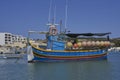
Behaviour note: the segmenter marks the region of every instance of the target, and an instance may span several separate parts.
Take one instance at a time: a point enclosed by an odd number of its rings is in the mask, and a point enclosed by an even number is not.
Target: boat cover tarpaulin
[[[75,38],[79,36],[104,36],[112,33],[110,32],[106,33],[68,33],[64,35],[67,35],[68,37]]]

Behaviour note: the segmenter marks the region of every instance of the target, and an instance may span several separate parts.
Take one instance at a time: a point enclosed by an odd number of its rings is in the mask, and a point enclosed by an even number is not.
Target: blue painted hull
[[[34,57],[33,61],[49,62],[58,61],[66,61],[81,60],[96,60],[107,59],[107,50],[86,50],[82,51],[84,50],[80,51],[50,51],[44,50],[37,48],[36,48],[32,46],[32,49]]]
[[[36,57],[31,61],[34,62],[64,62],[68,61],[66,62],[71,61],[82,61],[95,60],[106,60],[107,58],[107,56],[100,56],[102,57],[92,58],[88,58],[80,59],[82,58],[78,59],[61,59],[63,60],[59,59],[55,59],[43,58]]]

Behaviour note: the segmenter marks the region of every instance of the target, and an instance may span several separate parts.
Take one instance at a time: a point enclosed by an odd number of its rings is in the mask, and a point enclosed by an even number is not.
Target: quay
[[[9,59],[22,58],[23,56],[23,54],[9,54],[5,53],[7,54],[0,54],[0,58],[5,59]]]

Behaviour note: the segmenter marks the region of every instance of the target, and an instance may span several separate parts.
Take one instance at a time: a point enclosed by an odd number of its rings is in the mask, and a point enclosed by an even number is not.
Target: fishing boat
[[[49,27],[49,31],[47,32],[39,32],[29,31],[29,35],[31,33],[36,33],[45,34],[46,38],[46,45],[42,46],[44,45],[39,44],[35,44],[35,42],[29,41],[29,45],[28,56],[29,60],[27,61],[60,61],[77,60],[82,60],[99,59],[106,59],[107,57],[108,50],[110,47],[110,42],[108,36],[111,33],[107,32],[109,33],[58,33],[58,31],[55,24],[51,24]],[[107,37],[101,40],[98,36],[100,37],[102,36],[106,36],[107,34]],[[93,36],[97,36],[97,38],[93,38]],[[83,37],[84,35],[86,37]],[[80,37],[81,35],[82,37]]]
[[[53,20],[53,23],[50,23],[48,24],[49,28],[47,32],[43,32],[29,31],[28,33],[29,37],[32,32],[32,34],[35,33],[44,34],[46,36],[45,43],[47,45],[43,45],[40,43],[36,43],[36,41],[32,42],[28,36],[28,51],[27,49],[28,57],[28,62],[37,61],[45,62],[60,61],[83,60],[103,59],[107,59],[108,50],[110,47],[109,34],[111,34],[110,32],[104,33],[74,33],[66,32],[66,30],[62,32],[61,31],[59,32],[57,28],[58,25],[55,24]],[[103,38],[104,37],[106,38]]]

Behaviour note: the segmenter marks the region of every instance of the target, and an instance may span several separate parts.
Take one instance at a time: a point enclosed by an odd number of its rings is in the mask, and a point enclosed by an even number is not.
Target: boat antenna
[[[50,22],[51,17],[49,16],[51,16],[51,12],[52,4],[52,0],[50,0],[49,12],[48,19],[48,25]]]
[[[68,9],[68,0],[66,0],[65,11],[65,32],[66,34],[67,25],[67,21],[68,13],[67,15]]]
[[[60,33],[62,33],[61,28],[62,30],[62,20],[60,20]]]

